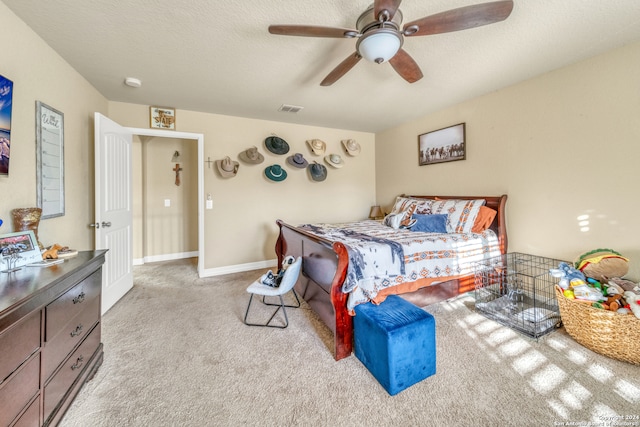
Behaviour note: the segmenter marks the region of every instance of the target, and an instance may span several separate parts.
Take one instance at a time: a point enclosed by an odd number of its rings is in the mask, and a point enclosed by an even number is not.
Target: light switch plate
[[[171,200],[169,199],[165,199],[164,202],[164,206],[166,207],[170,207],[171,205]]]

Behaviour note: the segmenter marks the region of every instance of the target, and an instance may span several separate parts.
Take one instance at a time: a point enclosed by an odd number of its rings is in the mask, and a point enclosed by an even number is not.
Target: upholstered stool
[[[354,326],[354,350],[356,356],[386,390],[391,396],[436,373],[436,364],[435,320],[432,315],[409,302],[395,295],[390,295],[379,306],[369,303],[357,305],[355,309]]]

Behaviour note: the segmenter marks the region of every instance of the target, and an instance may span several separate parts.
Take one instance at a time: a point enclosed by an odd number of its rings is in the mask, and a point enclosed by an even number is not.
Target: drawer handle
[[[82,332],[83,326],[84,325],[80,324],[75,328],[75,330],[70,333],[71,337],[75,337],[81,334]]]
[[[79,368],[83,365],[83,357],[82,355],[78,357],[76,363],[71,366],[71,370],[75,370]]]
[[[73,299],[73,304],[76,304],[81,303],[84,301],[85,297],[85,293],[83,292],[81,292],[77,297]]]

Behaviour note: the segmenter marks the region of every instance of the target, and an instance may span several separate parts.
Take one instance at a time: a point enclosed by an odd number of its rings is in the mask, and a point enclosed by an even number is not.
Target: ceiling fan
[[[399,8],[401,0],[376,0],[356,21],[356,30],[342,28],[306,25],[269,25],[269,33],[281,35],[335,38],[357,38],[356,51],[348,57],[329,73],[321,83],[322,86],[330,86],[343,76],[363,58],[376,63],[389,62],[396,72],[408,82],[413,83],[421,79],[423,75],[418,65],[402,47],[404,37],[411,37],[438,34],[473,28],[502,21],[509,16],[513,8],[513,0],[497,1],[458,8],[425,17],[409,22],[400,30],[403,16]]]

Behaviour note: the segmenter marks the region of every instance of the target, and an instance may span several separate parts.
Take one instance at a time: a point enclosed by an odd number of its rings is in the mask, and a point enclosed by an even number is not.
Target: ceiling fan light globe
[[[379,63],[385,62],[394,57],[402,45],[402,39],[397,31],[389,29],[381,28],[382,29],[372,30],[366,33],[359,39],[356,47],[359,54],[364,58],[372,62]]]

